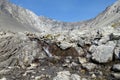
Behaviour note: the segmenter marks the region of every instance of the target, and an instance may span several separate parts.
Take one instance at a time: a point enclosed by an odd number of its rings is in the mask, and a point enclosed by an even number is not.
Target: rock
[[[80,76],[76,74],[72,74],[71,77],[71,79],[69,80],[81,80],[81,77]]]
[[[40,76],[36,76],[35,79],[36,80],[46,80],[50,78],[52,76],[48,75],[41,74]]]
[[[78,57],[79,63],[81,63],[82,64],[87,62],[86,58]]]
[[[98,46],[92,45],[91,45],[89,49],[89,52],[93,53],[93,51],[94,53],[97,47]]]
[[[111,41],[112,42],[108,42],[108,44],[104,45],[102,45],[98,46],[92,55],[92,60],[99,63],[106,63],[112,61],[113,57],[113,51],[115,47],[116,44],[115,43]]]
[[[96,68],[98,66],[96,64],[90,63],[85,63],[81,65],[83,66],[82,67],[88,70],[89,71],[90,71]]]
[[[120,38],[120,33],[111,33],[110,36],[110,40],[119,40]]]
[[[58,72],[56,77],[53,78],[53,80],[70,80],[70,75],[71,75],[69,71],[60,71],[62,72]]]
[[[75,48],[77,51],[79,55],[84,55],[84,50],[80,47],[75,47]]]
[[[84,47],[85,43],[85,41],[80,38],[78,41],[77,45],[81,47]]]
[[[115,59],[120,59],[120,48],[118,47],[116,47],[114,51]]]
[[[108,42],[110,39],[108,35],[107,35],[103,37],[99,40],[98,45],[104,44]]]
[[[0,79],[1,80],[8,80],[4,77]]]
[[[120,64],[115,64],[114,66],[113,64],[112,70],[116,72],[120,72]]]
[[[96,75],[94,74],[93,73],[91,77],[93,78],[96,78]]]
[[[61,42],[58,46],[62,49],[64,50],[71,47],[72,45],[70,43],[66,42]]]
[[[89,79],[83,78],[81,79],[83,80],[87,80]]]
[[[120,79],[120,73],[112,73],[112,76],[117,79]]]
[[[62,72],[58,72],[56,77],[53,78],[53,80],[81,80],[81,77],[79,75],[75,74],[70,74],[70,72],[68,71],[60,71]]]

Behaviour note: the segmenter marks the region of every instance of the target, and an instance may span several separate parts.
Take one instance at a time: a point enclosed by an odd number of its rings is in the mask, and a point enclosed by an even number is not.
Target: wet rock
[[[71,77],[71,79],[69,80],[81,80],[81,77],[80,76],[76,74],[72,74]]]
[[[116,72],[120,72],[120,64],[115,64],[114,66],[113,64],[112,70]]]
[[[113,57],[113,51],[115,47],[116,44],[115,43],[111,41],[112,42],[107,43],[109,44],[103,45],[98,46],[92,55],[92,60],[99,63],[106,63],[112,61]]]
[[[89,71],[90,71],[96,68],[98,66],[96,64],[90,63],[85,63],[81,65],[83,66],[82,67],[88,70]]]

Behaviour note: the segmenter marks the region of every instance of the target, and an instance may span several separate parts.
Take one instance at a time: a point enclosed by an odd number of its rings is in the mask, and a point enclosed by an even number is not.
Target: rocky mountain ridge
[[[19,22],[25,25],[31,26],[31,27],[36,29],[41,32],[48,32],[48,33],[57,31],[61,31],[65,30],[70,31],[68,30],[78,29],[86,27],[88,28],[91,27],[89,28],[94,27],[99,27],[97,26],[101,27],[111,25],[115,23],[115,22],[119,22],[119,5],[120,1],[119,0],[111,6],[110,5],[107,9],[106,7],[106,10],[93,19],[87,21],[79,22],[70,23],[68,22],[62,22],[54,20],[40,16],[40,17],[35,14],[32,12],[26,9],[22,8],[10,3],[6,0],[1,0],[1,12],[2,12],[17,20]]]

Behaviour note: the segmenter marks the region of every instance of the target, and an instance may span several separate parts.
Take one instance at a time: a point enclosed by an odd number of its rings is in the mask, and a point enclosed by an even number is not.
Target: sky
[[[59,21],[70,22],[74,22],[81,21],[93,18],[103,11],[107,7],[111,5],[116,1],[118,0],[10,0],[11,2],[16,4],[20,6],[30,10],[32,11],[39,16],[43,16],[54,19]]]

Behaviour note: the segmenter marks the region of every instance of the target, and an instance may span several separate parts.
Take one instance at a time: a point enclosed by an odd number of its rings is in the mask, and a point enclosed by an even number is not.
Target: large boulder
[[[92,55],[92,60],[99,63],[105,63],[109,62],[113,60],[113,51],[115,47],[116,44],[112,41],[109,42],[105,45],[101,45],[96,48]]]

